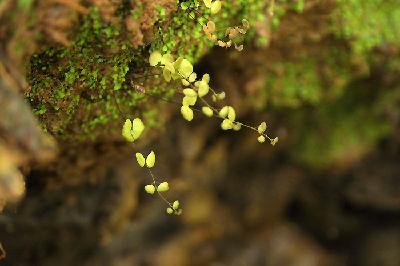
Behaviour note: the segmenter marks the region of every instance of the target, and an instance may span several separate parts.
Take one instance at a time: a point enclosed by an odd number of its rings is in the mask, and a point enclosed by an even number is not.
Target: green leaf
[[[184,119],[188,121],[192,121],[194,117],[193,111],[189,106],[185,105],[184,104],[181,108],[181,113]]]
[[[178,209],[180,204],[178,200],[175,200],[173,203],[173,209],[176,210]]]
[[[138,139],[141,135],[145,128],[145,127],[141,119],[139,118],[135,118],[132,122],[132,130],[131,134],[134,139],[134,140]]]
[[[228,119],[224,119],[222,123],[221,124],[221,128],[224,130],[228,130],[233,128],[233,124],[232,121],[231,121]]]
[[[163,182],[159,184],[157,188],[157,191],[160,192],[165,192],[169,190],[169,186],[168,182]]]
[[[157,64],[161,62],[162,58],[162,56],[160,52],[156,51],[151,53],[149,58],[149,62],[151,66],[156,66]]]
[[[155,189],[154,185],[146,185],[145,187],[145,191],[149,194],[154,194],[155,190]]]
[[[133,136],[132,135],[132,123],[130,119],[126,119],[126,120],[122,128],[122,136],[129,142],[134,142],[135,140]]]
[[[216,14],[220,11],[222,6],[222,2],[220,1],[214,1],[211,5],[210,9],[212,14]]]
[[[227,115],[229,120],[233,122],[235,121],[236,117],[236,113],[233,107],[229,106],[228,109],[228,115]]]
[[[198,85],[198,93],[199,97],[202,97],[208,94],[210,88],[208,84],[209,83],[207,83],[203,80],[198,83],[199,87]]]
[[[144,158],[143,154],[139,153],[136,153],[136,157],[137,161],[140,166],[140,167],[144,167],[144,166],[146,162],[145,158]]]
[[[203,109],[202,110],[203,114],[204,114],[208,117],[212,117],[213,115],[213,111],[210,107],[206,106],[205,106],[201,108]]]
[[[221,118],[225,118],[228,114],[229,110],[229,106],[225,106],[219,111],[219,115]]]
[[[257,129],[259,134],[262,134],[266,131],[267,127],[266,122],[262,122],[258,127],[258,129]]]
[[[204,3],[207,8],[211,8],[211,4],[212,0],[203,0]]]
[[[183,93],[185,96],[193,97],[197,97],[197,92],[195,90],[191,89],[185,89],[184,88]]]
[[[149,169],[150,168],[154,167],[155,163],[155,155],[154,151],[151,151],[147,157],[146,160],[146,165]]]
[[[193,66],[187,59],[183,59],[179,67],[179,71],[182,76],[186,79],[193,73]]]

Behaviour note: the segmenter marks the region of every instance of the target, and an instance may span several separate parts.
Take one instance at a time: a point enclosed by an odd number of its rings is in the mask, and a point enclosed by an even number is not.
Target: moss
[[[81,140],[94,139],[102,136],[107,137],[113,134],[119,135],[120,122],[127,116],[140,115],[149,119],[150,124],[156,126],[156,118],[157,110],[148,108],[147,102],[153,100],[131,88],[130,79],[137,73],[141,75],[146,75],[148,71],[148,50],[160,50],[185,57],[195,63],[213,45],[205,37],[202,31],[202,26],[210,16],[202,6],[198,11],[204,15],[197,22],[192,19],[193,15],[181,9],[177,9],[172,13],[164,6],[158,5],[154,14],[154,35],[150,44],[134,48],[127,38],[127,32],[124,22],[109,24],[103,22],[96,8],[91,8],[90,15],[84,17],[74,32],[75,39],[71,47],[49,48],[40,53],[33,55],[31,59],[28,80],[31,86],[26,95],[39,117],[44,128],[59,138],[72,138]],[[222,27],[240,23],[242,18],[257,20],[262,16],[264,1],[258,0],[247,1],[225,2],[224,12],[219,16],[212,18]],[[161,79],[155,78],[137,81],[144,85],[149,93],[167,97],[174,89],[163,84]],[[117,14],[122,22],[125,15],[136,17],[141,17],[146,6],[142,4],[137,6],[130,12],[123,12],[119,10]]]
[[[97,136],[93,132],[99,126],[115,120],[118,109],[117,103],[112,101],[114,91],[127,89],[126,77],[130,63],[135,57],[139,57],[140,51],[134,49],[120,37],[120,27],[103,24],[96,10],[92,9],[91,15],[84,19],[81,27],[77,31],[77,38],[74,45],[68,48],[49,48],[42,53],[34,55],[31,59],[30,73],[28,79],[31,85],[31,90],[26,94],[35,108],[40,107],[42,125],[52,133],[62,138],[64,134],[77,134],[80,139],[84,139],[89,136]],[[136,98],[124,98],[120,99],[122,111],[127,111],[127,107],[137,104]]]
[[[334,14],[334,24],[333,22],[334,31],[337,36],[350,40],[353,50],[357,53],[363,53],[374,47],[384,44],[393,44],[398,45],[400,38],[400,28],[397,26],[400,25],[400,6],[398,0],[337,0],[338,7]]]
[[[344,89],[347,84],[356,73],[351,70],[352,66],[348,52],[344,49],[333,47],[327,47],[327,49],[319,51],[315,54],[308,52],[301,52],[294,58],[287,59],[284,61],[275,62],[269,68],[266,77],[265,89],[260,92],[255,101],[257,107],[261,109],[267,105],[271,105],[277,107],[283,107],[297,108],[303,105],[316,105],[325,99],[334,99],[342,94]]]
[[[291,126],[301,130],[297,130],[300,134],[296,137],[298,140],[297,144],[293,146],[292,152],[293,158],[316,168],[327,167],[337,164],[350,162],[358,159],[374,148],[378,140],[392,132],[393,128],[383,117],[383,110],[378,105],[374,105],[374,101],[378,102],[385,98],[385,93],[378,94],[363,102],[359,100],[366,89],[364,85],[357,88],[352,87],[339,101],[328,103],[309,109],[297,110],[295,114],[291,117]],[[394,95],[396,99],[400,99],[400,94]]]

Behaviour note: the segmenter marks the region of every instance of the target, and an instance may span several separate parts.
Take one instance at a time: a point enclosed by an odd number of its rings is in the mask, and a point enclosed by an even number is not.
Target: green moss
[[[334,30],[337,36],[350,40],[353,50],[358,53],[362,53],[369,50],[374,47],[384,44],[391,43],[397,45],[400,41],[400,28],[397,26],[400,25],[400,6],[398,0],[337,0],[338,7],[334,15]],[[341,25],[338,27],[335,25]]]
[[[341,95],[345,87],[354,73],[351,69],[351,64],[348,51],[334,47],[327,47],[326,50],[319,51],[316,55],[305,52],[299,52],[299,55],[295,58],[273,63],[266,74],[266,83],[265,87],[256,98],[255,103],[258,108],[263,108],[267,105],[272,105],[277,107],[281,106],[295,108],[305,105],[317,105],[321,100],[328,99],[333,99]]]
[[[183,9],[172,10],[160,5],[156,7],[154,14],[154,35],[151,43],[134,49],[128,39],[123,18],[126,14],[138,18],[143,14],[144,5],[139,5],[129,12],[118,12],[122,22],[118,24],[107,24],[103,22],[99,14],[95,8],[91,8],[90,15],[84,17],[76,29],[74,35],[76,37],[72,46],[68,47],[46,49],[42,53],[32,56],[28,78],[31,88],[26,95],[39,117],[43,127],[59,138],[72,138],[84,140],[90,138],[94,139],[100,136],[108,136],[113,133],[119,133],[120,123],[127,116],[140,115],[149,119],[150,124],[156,126],[156,120],[157,110],[148,107],[147,102],[155,100],[134,90],[130,83],[131,76],[145,75],[149,72],[148,59],[148,50],[159,50],[188,58],[193,64],[214,45],[206,39],[202,31],[202,25],[206,22],[210,15],[206,9],[201,5],[198,11],[203,16],[198,16],[198,12],[190,14]],[[265,1],[259,0],[226,2],[222,13],[212,18],[221,28],[239,24],[244,17],[252,22],[263,18],[263,7]],[[160,79],[155,77],[137,81],[146,87],[147,92],[165,97],[173,92],[174,88],[169,87]],[[192,16],[197,16],[197,21],[193,20]]]
[[[360,158],[365,154],[374,148],[378,140],[392,132],[393,128],[383,117],[384,108],[374,103],[387,98],[387,92],[380,92],[375,95],[369,95],[367,100],[362,96],[367,88],[363,85],[357,88],[353,87],[358,85],[352,85],[343,96],[340,100],[334,102],[322,104],[317,107],[309,109],[297,110],[295,114],[293,112],[290,123],[292,128],[297,128],[298,135],[296,136],[297,142],[291,150],[294,159],[316,167],[328,167],[332,165],[349,162]],[[400,99],[400,93],[390,95],[396,99]]]
[[[31,59],[30,73],[28,79],[31,85],[31,90],[26,94],[35,109],[40,110],[42,124],[53,134],[62,138],[66,134],[72,134],[84,139],[88,136],[96,136],[93,132],[101,125],[114,121],[117,117],[118,107],[116,102],[112,100],[113,90],[128,90],[126,76],[131,62],[138,57],[141,51],[133,49],[125,40],[119,37],[121,29],[118,25],[112,26],[103,24],[96,10],[92,9],[91,15],[84,19],[81,27],[77,31],[77,38],[73,46],[66,48],[50,48],[39,54],[34,55]],[[124,97],[120,100],[123,111],[127,111],[128,107],[137,104],[134,97],[128,98]],[[129,100],[130,104],[126,104]]]

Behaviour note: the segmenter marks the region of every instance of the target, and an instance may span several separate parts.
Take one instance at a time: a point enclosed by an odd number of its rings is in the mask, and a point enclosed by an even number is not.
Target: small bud
[[[259,134],[263,134],[267,128],[267,126],[265,122],[263,122],[258,126],[258,130],[257,128]]]
[[[174,212],[172,208],[168,207],[166,210],[167,213],[169,214],[173,214],[173,212]]]
[[[168,182],[163,182],[159,184],[157,188],[157,191],[160,192],[165,192],[169,190],[169,186]]]
[[[262,135],[258,137],[258,142],[260,143],[264,143],[266,139],[264,139],[266,138]]]
[[[140,166],[140,167],[144,167],[144,166],[146,162],[146,161],[144,157],[141,153],[136,153],[136,157],[137,161]]]
[[[176,210],[178,209],[180,204],[178,200],[177,200],[173,202],[173,209]]]
[[[155,189],[154,185],[146,185],[145,187],[145,191],[149,194],[154,194],[155,190]]]
[[[218,94],[217,93],[217,98],[218,100],[222,100],[225,99],[226,94],[224,93],[226,92],[222,92]]]
[[[146,165],[149,169],[150,168],[154,167],[155,163],[155,155],[154,151],[151,151],[147,157],[146,160]]]
[[[207,116],[208,117],[212,117],[213,115],[213,111],[210,107],[206,106],[205,106],[201,108],[203,109],[202,110],[203,114]]]

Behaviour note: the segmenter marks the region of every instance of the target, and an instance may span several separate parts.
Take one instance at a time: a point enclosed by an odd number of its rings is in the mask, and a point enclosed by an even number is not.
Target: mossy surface
[[[315,45],[296,47],[297,54],[284,57],[278,62],[274,62],[266,73],[265,89],[261,91],[256,103],[261,109],[270,106],[285,113],[285,126],[296,132],[296,136],[289,136],[293,140],[291,152],[294,159],[315,167],[325,167],[358,159],[374,148],[378,141],[393,132],[393,124],[384,117],[387,112],[396,113],[396,102],[400,97],[395,81],[400,69],[398,53],[400,46],[400,32],[398,28],[400,7],[396,1],[360,0],[343,1],[338,0],[330,18],[329,33],[324,33],[328,41],[320,40],[326,45]],[[394,77],[383,87],[378,73]],[[278,18],[284,21],[286,9],[279,7],[277,12],[283,15]],[[313,15],[309,13],[303,16]]]
[[[335,21],[333,29],[337,36],[347,39],[350,41],[352,49],[357,53],[362,53],[368,51],[377,46],[384,44],[393,44],[398,45],[400,38],[400,28],[397,26],[400,25],[400,8],[399,1],[395,0],[337,0],[338,7],[334,14]]]
[[[202,26],[210,16],[209,12],[201,6],[195,13],[179,9],[177,1],[175,9],[166,10],[166,6],[158,5],[154,14],[153,34],[151,41],[138,47],[131,44],[125,24],[121,23],[105,23],[96,8],[91,8],[89,16],[84,16],[74,32],[75,39],[70,47],[47,48],[43,52],[32,55],[28,77],[30,89],[26,91],[26,95],[45,129],[59,138],[64,139],[72,138],[80,140],[95,139],[101,136],[119,135],[120,123],[126,115],[152,118],[145,124],[157,125],[155,117],[158,109],[154,102],[154,97],[149,97],[133,88],[131,82],[144,87],[147,93],[164,97],[171,97],[175,90],[157,77],[140,78],[140,76],[148,76],[150,70],[147,61],[149,51],[158,50],[185,57],[194,63],[213,45],[202,33]],[[225,2],[223,12],[212,18],[220,28],[240,24],[243,17],[253,22],[263,18],[264,1],[252,0],[250,6],[248,1]],[[144,15],[145,5],[142,3],[130,11],[120,9],[117,13],[121,21],[128,16],[139,18]]]

